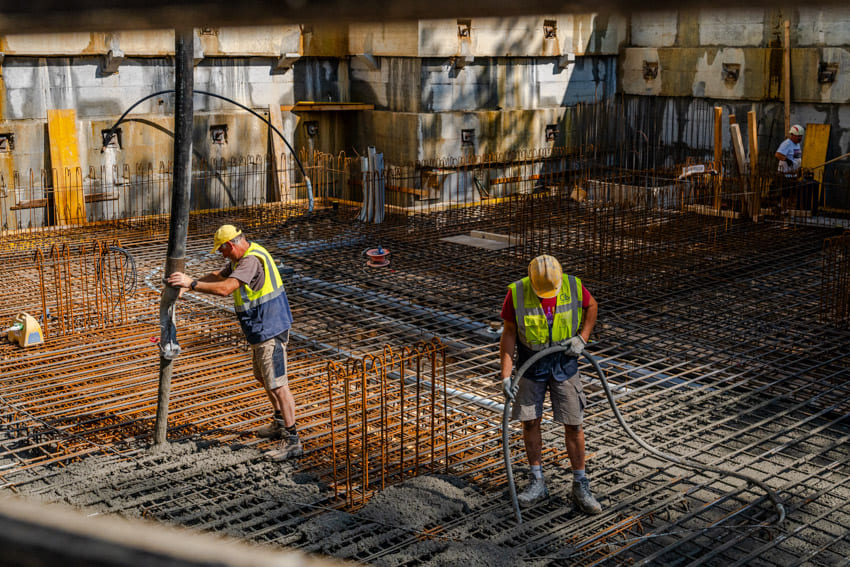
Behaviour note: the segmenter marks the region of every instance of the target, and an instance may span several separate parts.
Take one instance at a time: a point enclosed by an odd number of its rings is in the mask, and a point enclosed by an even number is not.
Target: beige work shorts
[[[254,374],[257,379],[262,382],[267,390],[273,390],[288,384],[287,369],[287,347],[289,334],[288,330],[279,335],[257,344],[252,345],[253,353],[252,357]]]
[[[550,394],[554,421],[565,424],[575,426],[581,425],[583,421],[583,413],[586,406],[586,398],[582,386],[580,372],[576,372],[571,378],[560,382],[551,378],[545,381],[533,381],[523,377],[520,381],[516,399],[512,406],[512,420],[531,421],[541,417],[543,412],[543,404],[548,390]]]

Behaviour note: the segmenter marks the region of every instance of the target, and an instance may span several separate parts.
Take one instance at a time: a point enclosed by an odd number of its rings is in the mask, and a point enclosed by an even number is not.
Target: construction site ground
[[[375,565],[850,565],[850,332],[845,321],[829,319],[824,241],[842,234],[841,226],[776,220],[758,223],[680,211],[625,213],[556,199],[543,198],[408,216],[391,215],[380,225],[361,224],[347,207],[321,209],[308,216],[256,209],[192,216],[185,271],[196,278],[223,265],[220,255],[210,253],[213,230],[225,221],[239,225],[279,261],[295,320],[289,345],[289,369],[305,456],[289,463],[266,462],[261,453],[275,445],[250,433],[269,419],[269,402],[251,374],[250,352],[232,313],[232,299],[187,292],[178,304],[177,325],[182,354],[174,361],[167,446],[151,445],[159,377],[159,304],[168,235],[168,219],[7,235],[2,240],[0,319],[10,321],[17,312],[45,313],[45,345],[24,349],[5,342],[0,347],[0,482],[4,491],[78,507],[82,514],[137,517]],[[518,525],[509,494],[501,443],[502,395],[497,375],[500,310],[508,284],[524,276],[531,256],[552,253],[598,299],[599,317],[589,348],[615,389],[619,409],[633,431],[652,446],[678,457],[755,476],[776,491],[786,511],[783,523],[762,489],[735,477],[691,469],[653,456],[629,437],[614,415],[589,361],[580,360],[588,402],[585,415],[588,477],[604,509],[597,517],[577,512],[570,495],[571,478],[561,426],[544,418],[544,470],[552,497],[524,511]],[[86,251],[95,241],[111,243],[118,279],[104,279],[102,267],[86,272]],[[528,474],[518,423],[511,426],[511,454],[520,490]],[[475,231],[505,236],[506,247],[457,240]],[[365,251],[379,247],[390,252],[388,267],[368,267]],[[386,402],[396,386],[408,405]],[[339,387],[342,370],[356,381]]]

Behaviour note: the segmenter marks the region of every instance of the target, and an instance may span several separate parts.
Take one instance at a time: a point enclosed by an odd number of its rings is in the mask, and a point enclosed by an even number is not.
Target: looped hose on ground
[[[760,487],[771,501],[777,513],[776,525],[781,524],[785,518],[785,509],[775,492],[762,481],[751,476],[717,467],[691,461],[672,455],[667,454],[651,446],[634,433],[620,412],[603,371],[594,357],[585,350],[581,353],[595,368],[615,417],[628,435],[645,450],[657,457],[676,464],[693,469],[712,472],[739,478]],[[507,477],[513,505],[518,525],[522,523],[522,517],[517,498],[517,493],[513,474],[510,454],[509,433],[510,412],[512,401],[508,398],[504,405],[502,424],[502,444]],[[511,383],[511,392],[515,395],[518,389],[519,381],[533,364],[543,357],[570,349],[566,346],[552,346],[534,355],[522,365],[516,373]]]

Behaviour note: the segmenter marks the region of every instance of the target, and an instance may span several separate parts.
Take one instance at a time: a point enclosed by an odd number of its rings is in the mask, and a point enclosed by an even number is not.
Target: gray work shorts
[[[583,412],[586,405],[586,397],[582,388],[580,372],[576,372],[571,378],[561,382],[551,378],[545,381],[533,381],[525,378],[521,378],[515,401],[512,406],[512,420],[531,421],[542,416],[546,390],[550,392],[554,421],[569,425],[577,426],[583,423]]]
[[[265,341],[252,345],[253,355],[253,369],[255,377],[264,384],[267,390],[273,390],[288,384],[287,369],[287,346],[289,334],[288,330],[279,335]]]

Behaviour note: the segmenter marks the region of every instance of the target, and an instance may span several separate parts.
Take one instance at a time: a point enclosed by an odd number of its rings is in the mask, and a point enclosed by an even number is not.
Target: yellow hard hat
[[[560,290],[563,280],[563,271],[561,266],[557,259],[549,255],[540,255],[532,260],[529,264],[528,271],[532,287],[536,295],[541,298],[551,298],[557,296]]]
[[[212,249],[212,253],[217,252],[220,247],[225,243],[242,234],[242,231],[237,229],[234,225],[223,225],[214,233],[214,248]]]

